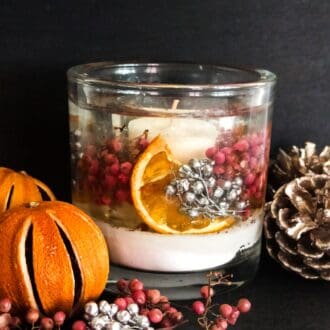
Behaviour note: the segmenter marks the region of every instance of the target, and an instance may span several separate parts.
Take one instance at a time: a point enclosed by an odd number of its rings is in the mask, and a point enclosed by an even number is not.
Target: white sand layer
[[[115,227],[107,222],[96,219],[96,223],[98,224],[106,238],[109,248],[111,261],[116,264],[128,267],[145,270],[167,272],[196,271],[220,266],[229,262],[236,256],[238,252],[252,246],[260,239],[262,228],[262,215],[259,210],[251,218],[246,221],[237,223],[230,228],[221,232],[213,234],[197,235],[168,235],[136,230],[120,227]]]

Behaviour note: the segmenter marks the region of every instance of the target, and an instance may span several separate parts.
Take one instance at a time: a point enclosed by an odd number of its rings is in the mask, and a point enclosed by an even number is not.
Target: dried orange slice
[[[175,160],[166,142],[161,136],[157,136],[140,156],[134,167],[131,179],[131,190],[133,203],[138,214],[142,219],[150,228],[159,233],[172,234],[202,234],[220,231],[230,226],[235,222],[235,218],[231,216],[225,216],[214,219],[208,219],[202,216],[192,219],[179,211],[180,206],[180,202],[178,198],[170,199],[165,195],[165,188],[175,176],[180,164],[179,162]]]

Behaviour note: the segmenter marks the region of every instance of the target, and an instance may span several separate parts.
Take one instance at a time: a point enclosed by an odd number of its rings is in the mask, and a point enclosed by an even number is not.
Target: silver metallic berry
[[[235,189],[237,196],[240,196],[242,192],[242,189],[240,188],[235,188]]]
[[[210,177],[207,181],[207,186],[210,187],[214,187],[216,183],[216,179],[214,177]]]
[[[131,320],[131,316],[129,312],[125,310],[120,310],[122,311],[119,311],[116,315],[117,320],[121,323],[126,324]]]
[[[115,315],[118,311],[119,307],[118,309],[118,305],[114,304],[110,304],[110,312],[108,313],[111,317]]]
[[[226,210],[229,208],[229,204],[228,203],[223,201],[224,202],[220,202],[219,205],[221,209]]]
[[[211,176],[213,172],[213,167],[211,165],[207,164],[204,166],[203,167],[202,171],[204,176],[207,177]]]
[[[202,165],[200,161],[197,159],[192,159],[189,161],[189,165],[195,170],[199,170],[200,169]]]
[[[189,209],[187,213],[188,213],[188,216],[192,217],[190,218],[195,218],[199,216],[199,211],[196,209]]]
[[[97,316],[99,312],[98,306],[96,302],[91,301],[91,302],[86,303],[84,309],[85,313],[91,316]]]
[[[232,186],[232,182],[227,180],[227,181],[224,182],[223,187],[224,190],[230,190]]]
[[[214,190],[213,196],[216,198],[221,198],[224,194],[224,190],[222,188],[218,187]]]
[[[99,307],[99,311],[102,313],[106,314],[110,313],[111,309],[110,304],[105,300],[101,300],[103,301],[100,301],[98,305]]]
[[[189,190],[190,184],[188,180],[186,179],[180,179],[182,180],[178,180],[177,184],[177,188],[179,192],[184,192]]]
[[[244,201],[240,201],[236,203],[236,208],[240,210],[243,210],[247,205],[248,204]]]
[[[166,196],[174,196],[176,194],[176,190],[175,186],[171,185],[167,185],[165,189],[165,192]]]
[[[143,315],[137,315],[134,320],[135,320],[135,321],[138,325],[139,326],[142,328],[146,328],[150,326],[150,323],[148,317],[147,317]]]
[[[121,324],[119,322],[115,321],[112,321],[106,325],[105,328],[107,330],[121,330],[122,328]]]
[[[201,181],[197,181],[192,184],[191,185],[191,189],[192,189],[194,193],[199,194],[201,194],[204,190],[204,186],[202,182]]]
[[[130,304],[127,306],[127,310],[131,315],[135,315],[138,314],[139,310],[139,308],[137,304]]]
[[[107,324],[109,320],[109,318],[106,319],[102,316],[96,316],[90,321],[90,325],[93,329],[97,330],[101,330]]]
[[[228,201],[230,201],[231,202],[236,200],[237,198],[237,194],[235,190],[232,190],[228,192],[226,197]]]
[[[185,164],[186,165],[182,165],[179,169],[179,172],[180,176],[185,177],[188,175],[189,176],[192,172],[192,171],[191,167]]]
[[[193,193],[188,191],[184,193],[183,198],[183,199],[186,203],[191,204],[195,201],[196,197],[197,196]]]
[[[243,179],[240,177],[235,177],[233,183],[234,184],[240,187],[243,185]]]
[[[209,201],[206,197],[202,197],[198,199],[198,204],[202,205],[203,206],[209,205]]]

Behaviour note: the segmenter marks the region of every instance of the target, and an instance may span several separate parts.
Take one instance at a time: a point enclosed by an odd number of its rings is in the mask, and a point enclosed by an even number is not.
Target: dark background
[[[69,200],[69,152],[66,89],[66,71],[70,66],[82,63],[103,60],[185,61],[263,67],[278,74],[278,82],[273,125],[272,150],[294,144],[302,145],[307,139],[322,144],[329,143],[330,61],[330,2],[326,0],[297,0],[285,1],[279,0],[201,1],[162,0],[154,1],[97,1],[93,0],[69,1],[59,0],[45,1],[0,1],[0,165],[25,170],[49,184],[60,199]],[[229,300],[239,295],[248,295],[255,303],[255,311],[241,322],[237,329],[330,329],[330,292],[328,284],[304,281],[284,271],[264,255],[260,272],[254,283],[225,298]]]

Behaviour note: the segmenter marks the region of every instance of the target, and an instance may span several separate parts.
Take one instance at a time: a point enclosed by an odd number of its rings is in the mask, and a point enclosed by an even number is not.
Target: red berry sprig
[[[11,314],[12,302],[7,298],[2,298],[0,301],[0,329],[42,329],[46,330],[59,329],[63,326],[66,319],[66,315],[63,311],[59,311],[54,314],[52,318],[44,316],[42,316],[38,310],[33,308],[29,309],[25,314],[23,319],[17,316]]]
[[[183,314],[174,307],[172,306],[167,296],[161,295],[160,291],[156,289],[145,289],[143,282],[135,278],[129,281],[122,279],[118,280],[116,284],[120,297],[116,298],[114,302],[118,307],[120,309],[125,309],[129,304],[134,303],[139,305],[140,315],[144,315],[147,317],[154,328],[173,328],[183,323],[184,321]]]
[[[135,304],[139,314],[145,316],[149,321],[151,326],[156,329],[173,329],[186,322],[182,313],[173,307],[167,296],[161,295],[160,291],[156,289],[145,289],[143,282],[135,278],[129,281],[124,279],[118,280],[116,284],[119,294],[113,303],[115,304],[116,310],[121,311],[129,310]],[[217,285],[231,285],[231,275],[224,276],[219,272],[211,272],[207,274],[208,280],[208,285],[203,286],[200,290],[201,299],[194,302],[192,306],[192,310],[198,317],[198,323],[204,330],[220,330],[227,329],[229,325],[235,325],[241,313],[245,313],[249,312],[251,308],[251,304],[249,300],[241,297],[236,306],[225,304],[217,305],[212,303],[212,298],[215,293],[214,287]],[[52,318],[41,315],[38,310],[32,308],[27,311],[23,319],[11,314],[12,304],[8,298],[0,299],[0,329],[43,329],[45,330],[60,329],[64,324],[66,320],[66,315],[63,311],[59,311],[54,314]],[[86,322],[82,320],[75,320],[72,325],[72,330],[85,330],[91,327],[88,317]],[[95,302],[92,303],[97,306]]]
[[[251,304],[249,300],[245,298],[241,298],[238,302],[236,306],[225,304],[218,305],[212,303],[212,298],[215,293],[213,287],[217,285],[230,285],[231,276],[224,276],[219,272],[210,272],[208,275],[208,285],[203,286],[200,290],[200,295],[206,301],[197,300],[193,302],[192,307],[193,312],[199,316],[197,320],[202,329],[209,330],[223,330],[227,329],[229,325],[235,325],[241,313],[248,313],[251,308]]]

